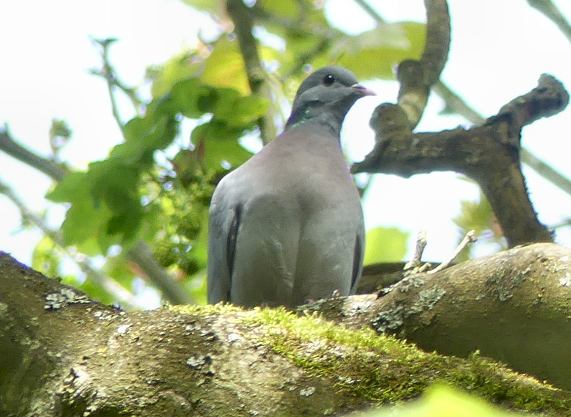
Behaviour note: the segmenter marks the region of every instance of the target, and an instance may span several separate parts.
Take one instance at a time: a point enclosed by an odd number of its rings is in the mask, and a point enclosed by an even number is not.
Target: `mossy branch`
[[[26,417],[34,415],[67,416],[89,413],[105,415],[186,416],[311,415],[340,414],[377,405],[415,398],[433,381],[445,381],[513,410],[544,413],[555,416],[569,415],[571,400],[569,393],[554,388],[475,355],[466,360],[424,352],[389,336],[378,336],[372,329],[350,329],[316,316],[299,316],[281,309],[243,310],[225,305],[165,308],[149,312],[126,313],[93,302],[77,291],[45,277],[16,262],[6,254],[0,254],[0,328],[5,329],[0,334],[0,414]],[[316,311],[327,314],[327,301],[313,305]],[[358,309],[352,309],[350,317],[360,316]],[[333,299],[334,306],[346,299]]]

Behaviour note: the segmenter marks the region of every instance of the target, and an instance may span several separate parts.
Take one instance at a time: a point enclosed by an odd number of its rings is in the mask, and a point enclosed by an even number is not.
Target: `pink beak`
[[[367,88],[360,84],[355,84],[351,86],[353,88],[360,94],[364,96],[375,96],[376,94],[375,92]]]

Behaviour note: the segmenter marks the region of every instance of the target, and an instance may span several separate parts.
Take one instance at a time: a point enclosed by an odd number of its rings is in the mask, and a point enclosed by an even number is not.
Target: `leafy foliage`
[[[259,53],[268,71],[265,75],[270,89],[271,101],[251,93],[240,48],[234,35],[226,30],[231,27],[222,1],[184,0],[191,6],[213,15],[213,25],[218,25],[219,35],[214,39],[201,41],[193,48],[182,52],[162,65],[147,69],[151,96],[149,102],[140,102],[139,114],[121,126],[124,140],[112,149],[106,159],[90,163],[86,171],[69,173],[48,195],[49,200],[69,205],[62,228],[63,242],[86,254],[108,256],[102,270],[126,288],[133,288],[133,277],[142,274],[135,265],[129,263],[126,254],[135,243],[142,240],[150,244],[157,261],[185,283],[189,292],[203,298],[207,247],[207,214],[211,196],[216,184],[227,171],[241,164],[252,155],[243,145],[242,138],[256,136],[258,119],[268,113],[278,126],[284,122],[283,107],[305,74],[303,70],[306,64],[317,66],[338,62],[355,72],[360,78],[393,77],[392,67],[402,59],[418,56],[424,44],[424,25],[410,22],[386,24],[376,30],[353,36],[342,33],[327,21],[322,3],[306,0],[293,2],[257,1],[249,9],[255,22]],[[369,236],[368,262],[399,260],[404,256],[407,236],[396,229],[373,230]],[[63,122],[54,121],[51,137],[67,139],[71,132]],[[57,260],[48,259],[44,251],[38,251],[38,262],[51,270],[57,267]],[[91,282],[75,282],[100,299],[108,300]],[[98,41],[105,61],[112,42]],[[120,87],[135,104],[136,89]],[[93,71],[100,76],[114,69],[106,60],[103,71]],[[184,137],[189,126],[193,126],[190,137]]]
[[[364,265],[386,262],[397,262],[403,260],[406,254],[409,234],[395,227],[378,227],[368,231],[366,238],[366,247],[364,261]]]
[[[352,69],[358,78],[363,79],[374,77],[389,79],[394,79],[394,67],[404,60],[409,59],[419,59],[424,47],[425,39],[425,26],[419,23],[409,22],[386,24],[356,36],[342,38],[336,45],[335,52],[339,54],[339,64]]]

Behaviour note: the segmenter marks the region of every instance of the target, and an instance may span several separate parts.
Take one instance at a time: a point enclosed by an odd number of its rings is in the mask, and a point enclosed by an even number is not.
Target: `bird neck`
[[[345,112],[336,111],[337,109],[326,106],[314,106],[308,105],[293,111],[286,124],[285,131],[298,126],[312,123],[311,124],[319,128],[325,129],[339,140],[340,136],[341,127],[345,116]]]

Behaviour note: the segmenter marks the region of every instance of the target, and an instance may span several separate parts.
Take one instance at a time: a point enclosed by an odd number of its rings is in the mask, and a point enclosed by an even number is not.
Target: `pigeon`
[[[334,295],[347,296],[354,290],[362,271],[364,247],[364,224],[360,197],[340,147],[340,132],[342,123],[351,106],[360,98],[375,94],[358,83],[354,75],[343,67],[329,66],[317,70],[304,80],[297,91],[290,116],[283,132],[242,165],[225,176],[219,183],[214,192],[209,212],[208,279],[208,303],[227,302],[245,307],[264,306],[284,306],[289,308]]]

